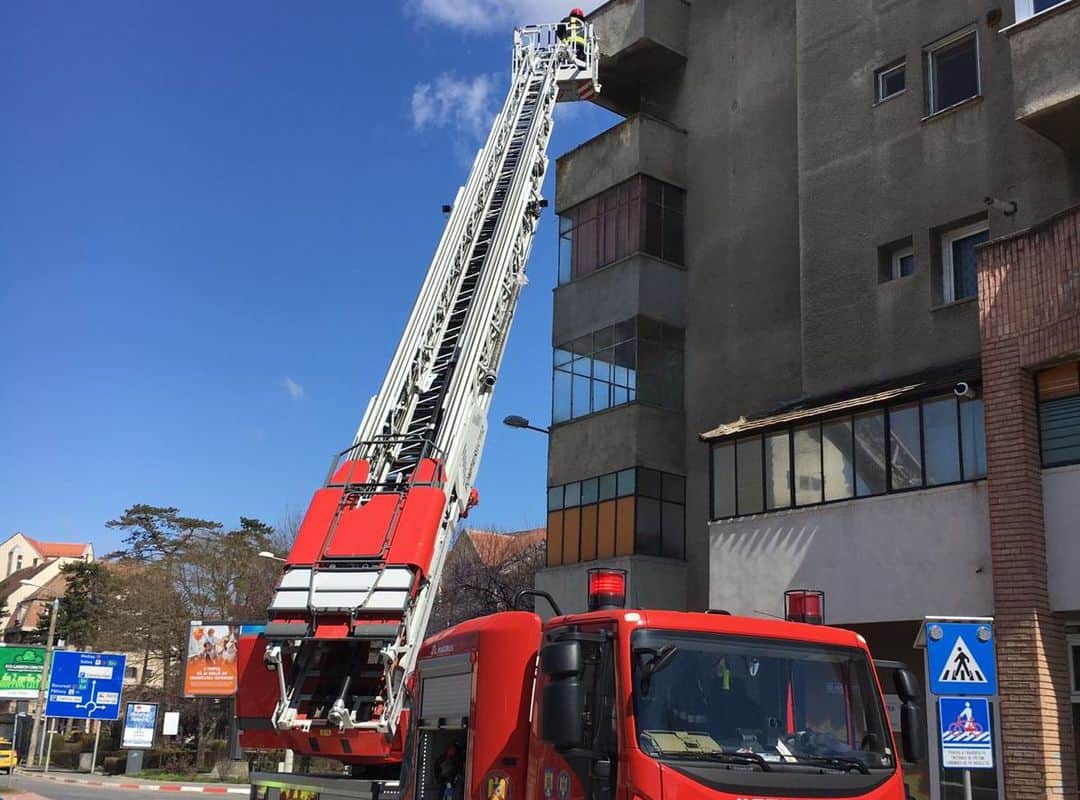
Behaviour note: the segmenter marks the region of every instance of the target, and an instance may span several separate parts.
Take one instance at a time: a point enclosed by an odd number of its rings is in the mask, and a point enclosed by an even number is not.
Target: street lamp
[[[56,624],[59,612],[60,597],[52,597],[52,603],[45,655],[38,693],[37,704],[33,721],[27,757],[27,767],[33,767],[35,762],[48,682],[50,675],[53,648]],[[44,589],[44,587],[26,579],[22,579],[19,584],[37,589]],[[30,602],[48,602],[49,598],[31,598]]]
[[[284,563],[288,560],[281,557],[269,551],[261,551],[257,553],[258,557]]]
[[[509,427],[536,431],[545,434],[549,434],[549,429],[531,425],[527,418],[517,415],[510,415],[504,418],[503,423]]]

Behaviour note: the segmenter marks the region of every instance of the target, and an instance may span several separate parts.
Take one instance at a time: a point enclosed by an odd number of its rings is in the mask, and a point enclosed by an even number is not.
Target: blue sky
[[[62,3],[30,0],[0,3],[0,109],[0,415],[0,536],[20,530],[45,539],[92,541],[100,554],[119,542],[103,523],[136,502],[176,505],[185,513],[233,523],[243,514],[278,523],[288,511],[301,512],[324,475],[331,453],[348,445],[369,396],[376,392],[444,223],[440,205],[451,200],[505,90],[513,23],[558,19],[567,9],[552,0],[415,0],[411,2],[322,2]],[[492,411],[492,428],[478,481],[482,501],[469,523],[511,529],[543,523],[546,443],[541,435],[507,429],[497,423],[509,412],[546,424],[550,415],[550,313],[555,274],[556,225],[549,212],[540,230]],[[613,124],[615,118],[593,106],[559,109],[551,154],[562,153]]]

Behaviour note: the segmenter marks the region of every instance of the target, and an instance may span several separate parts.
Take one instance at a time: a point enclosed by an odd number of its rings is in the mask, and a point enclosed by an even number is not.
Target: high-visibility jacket
[[[577,17],[569,16],[560,21],[560,32],[564,41],[571,45],[577,45],[584,46],[587,44],[585,21]]]

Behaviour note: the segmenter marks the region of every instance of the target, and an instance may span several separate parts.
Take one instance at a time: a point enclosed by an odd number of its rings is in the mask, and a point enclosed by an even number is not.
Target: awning
[[[838,399],[821,398],[816,402],[812,399],[802,400],[769,414],[750,418],[744,417],[718,426],[699,435],[702,441],[715,441],[831,416],[855,410],[888,404],[897,400],[927,396],[935,393],[950,391],[960,382],[976,383],[980,378],[979,362],[970,362],[934,373],[907,379],[889,388],[883,388],[879,385],[862,393],[853,393]]]

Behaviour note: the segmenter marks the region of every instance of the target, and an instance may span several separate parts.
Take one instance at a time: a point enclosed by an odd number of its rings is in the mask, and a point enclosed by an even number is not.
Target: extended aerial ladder
[[[586,47],[566,43],[560,24],[524,27],[515,31],[511,87],[485,144],[476,157],[467,184],[458,191],[431,265],[378,395],[370,401],[353,443],[334,458],[325,485],[316,491],[283,570],[260,642],[265,669],[260,676],[241,673],[238,706],[241,730],[253,746],[273,746],[360,763],[393,761],[406,699],[406,679],[416,664],[455,527],[478,498],[473,485],[486,434],[488,411],[544,200],[541,195],[556,101],[586,98],[597,92],[598,49],[592,27],[586,24]]]

